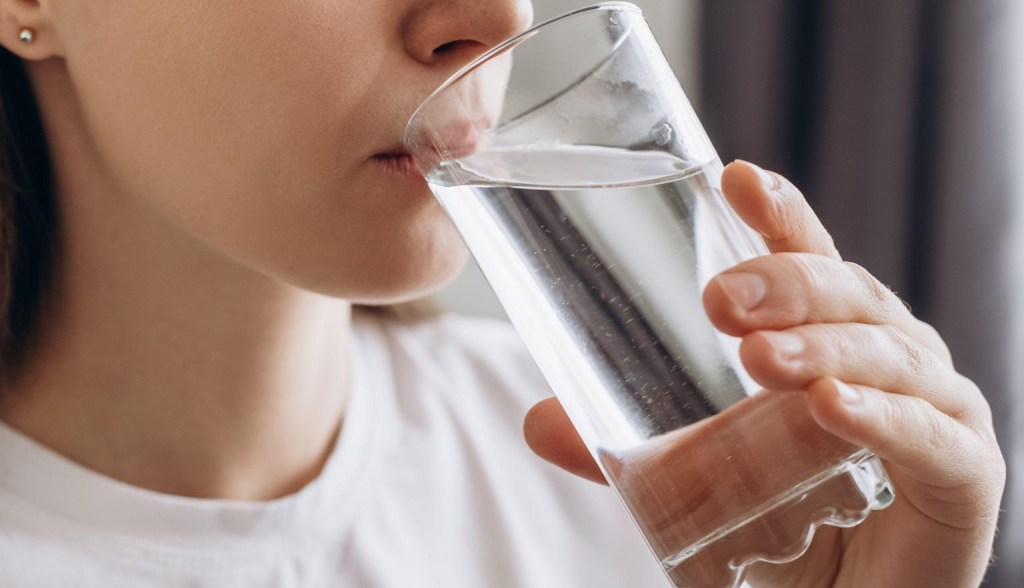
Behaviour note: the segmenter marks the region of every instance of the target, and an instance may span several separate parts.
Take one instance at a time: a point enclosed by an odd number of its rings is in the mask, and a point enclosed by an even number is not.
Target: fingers
[[[758,331],[745,337],[740,348],[740,354],[749,375],[767,389],[780,390],[804,389],[820,378],[831,376],[848,383],[883,389],[898,394],[919,396],[952,417],[961,417],[984,402],[976,388],[932,352],[897,328],[887,325],[843,324],[816,324],[796,327],[783,331]]]
[[[759,330],[779,330],[810,323],[846,323],[891,324],[922,343],[940,358],[948,361],[948,350],[935,331],[915,318],[898,297],[860,266],[815,255],[789,253],[762,257],[745,262],[714,278],[704,292],[704,306],[711,321],[719,329],[729,335],[740,336]]]
[[[538,456],[559,467],[586,479],[603,484],[607,483],[602,472],[572,425],[561,404],[553,397],[536,404],[527,414],[524,421],[524,436],[528,445]]]
[[[1005,474],[1005,467],[993,442],[917,397],[891,394],[869,387],[848,385],[833,379],[820,379],[806,391],[808,408],[816,422],[825,430],[853,444],[867,448],[893,466],[900,475],[910,477],[921,483],[916,488],[932,488],[931,496],[922,493],[913,497],[917,508],[931,511],[924,514],[957,528],[972,528],[978,525],[980,515],[991,510],[993,500],[997,502]],[[960,496],[956,501],[977,505],[978,513],[948,507],[952,496]],[[965,490],[980,497],[967,500],[962,495]],[[956,494],[946,493],[942,489],[956,489]],[[956,519],[949,518],[952,513],[958,513]]]
[[[761,234],[772,252],[802,252],[822,255],[838,260],[840,257],[829,234],[795,186],[784,178],[748,162],[736,161],[725,167],[722,179],[723,193],[731,206],[748,225]]]
[[[781,254],[749,260],[712,279],[705,293],[705,303],[709,316],[716,326],[729,334],[737,335],[757,329],[776,329],[810,323],[829,322],[861,322],[875,324],[906,322],[912,317],[907,309],[895,295],[859,266],[809,254]]]

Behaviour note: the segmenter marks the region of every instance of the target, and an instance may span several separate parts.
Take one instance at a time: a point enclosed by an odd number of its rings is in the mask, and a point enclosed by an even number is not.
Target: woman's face
[[[236,261],[299,287],[361,301],[391,301],[423,293],[455,273],[466,260],[461,242],[419,176],[398,156],[404,125],[416,106],[453,71],[492,45],[526,27],[533,16],[528,0],[193,0],[170,2],[157,0],[63,0],[54,12],[68,70],[89,136],[118,193],[135,198],[179,228]]]

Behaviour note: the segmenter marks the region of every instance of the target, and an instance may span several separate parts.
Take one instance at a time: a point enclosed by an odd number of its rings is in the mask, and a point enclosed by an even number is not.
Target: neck
[[[60,288],[24,371],[5,396],[0,416],[48,446],[97,471],[123,481],[162,492],[192,496],[255,499],[275,497],[295,491],[315,476],[328,452],[340,420],[348,378],[347,352],[348,304],[290,289],[254,276],[236,275],[182,262],[171,249],[151,257],[135,248],[108,252],[69,242],[58,281]]]
[[[160,492],[198,497],[256,500],[282,496],[300,489],[320,471],[339,428],[348,386],[347,340],[350,308],[346,302],[304,292],[274,280],[220,254],[195,237],[182,233],[135,197],[124,198],[82,154],[92,151],[72,133],[62,133],[61,143],[53,146],[60,207],[61,252],[54,296],[27,361],[13,385],[4,392],[0,418],[65,456],[112,478]]]

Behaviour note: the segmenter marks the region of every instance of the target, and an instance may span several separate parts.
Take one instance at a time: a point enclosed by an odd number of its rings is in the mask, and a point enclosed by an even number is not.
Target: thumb
[[[603,484],[607,483],[603,474],[573,426],[559,401],[555,398],[548,398],[535,405],[527,414],[524,420],[524,436],[529,447],[541,458],[571,473],[589,480]]]
[[[819,254],[838,260],[840,256],[831,237],[801,193],[791,182],[779,175],[744,161],[737,161],[726,166],[722,178],[723,192],[730,205],[745,223],[762,235],[772,253],[790,252]]]

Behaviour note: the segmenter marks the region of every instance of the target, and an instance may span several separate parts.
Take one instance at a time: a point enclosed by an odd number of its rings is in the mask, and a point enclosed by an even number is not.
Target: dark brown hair
[[[0,386],[8,383],[16,373],[33,330],[39,319],[55,261],[57,235],[53,178],[49,152],[35,99],[21,59],[0,47]]]

